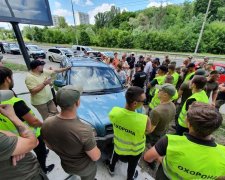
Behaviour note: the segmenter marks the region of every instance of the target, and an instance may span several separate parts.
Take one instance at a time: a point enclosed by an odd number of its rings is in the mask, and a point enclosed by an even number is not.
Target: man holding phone
[[[51,77],[53,74],[63,72],[69,70],[71,67],[62,68],[49,70],[44,69],[45,62],[40,60],[32,60],[30,64],[31,71],[28,74],[25,80],[25,83],[31,94],[31,103],[38,111],[41,115],[44,121],[47,117],[54,115],[58,113],[56,106],[53,101],[53,96],[51,90],[50,84],[52,83],[52,79]]]

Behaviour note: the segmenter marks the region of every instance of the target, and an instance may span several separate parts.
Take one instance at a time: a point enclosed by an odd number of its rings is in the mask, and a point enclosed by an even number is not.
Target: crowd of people
[[[153,58],[150,56],[144,57],[140,55],[137,61],[133,52],[127,58],[125,53],[118,63],[117,53],[114,60],[112,57],[109,62],[109,66],[114,69],[121,81],[129,87],[126,93],[126,103],[125,108],[121,108],[117,107],[113,108],[109,115],[111,121],[113,125],[114,135],[114,150],[111,159],[105,162],[111,175],[115,174],[114,173],[116,163],[119,159],[124,162],[128,162],[127,179],[135,179],[138,174],[136,168],[138,161],[141,157],[146,147],[148,150],[144,154],[144,159],[156,175],[156,179],[210,179],[225,178],[225,147],[221,145],[216,144],[211,134],[221,126],[223,120],[222,116],[219,112],[219,108],[224,102],[224,90],[225,84],[219,85],[218,80],[220,75],[219,72],[213,69],[213,65],[206,56],[202,62],[193,62],[192,57],[186,58],[181,66],[177,66],[176,62],[169,59],[167,55],[161,64],[159,58]],[[147,114],[139,114],[136,110],[144,105],[147,110]],[[172,123],[175,131],[168,131]],[[207,158],[210,153],[210,159]]]
[[[122,107],[114,107],[109,113],[109,118],[113,126],[114,135],[113,139],[114,147],[111,157],[104,162],[110,175],[114,176],[118,160],[128,163],[127,174],[127,180],[138,179],[138,172],[136,168],[141,157],[156,174],[156,179],[225,179],[225,147],[216,143],[212,136],[213,132],[221,126],[223,119],[218,110],[225,101],[225,84],[218,84],[219,72],[213,70],[208,58],[196,66],[191,56],[184,60],[182,66],[178,66],[166,56],[163,62],[156,58],[139,56],[137,61],[134,53],[122,55],[120,60],[118,53],[114,53],[114,58],[110,58],[105,61],[113,69],[127,89],[125,94],[126,104]],[[42,119],[38,119],[24,100],[16,96],[13,90],[13,72],[8,68],[0,65],[0,179],[15,180],[19,179],[44,180],[49,178],[45,175],[54,170],[54,164],[46,165],[46,159],[50,149],[60,157],[62,167],[66,173],[80,176],[82,180],[95,180],[97,169],[96,161],[101,157],[101,152],[98,147],[91,127],[80,120],[77,111],[80,105],[80,97],[82,93],[82,87],[68,85],[58,90],[54,98],[52,91],[52,79],[56,73],[68,71],[71,67],[55,69],[44,69],[45,62],[41,60],[33,60],[30,64],[31,69],[26,76],[25,83],[31,95],[31,103],[41,115]],[[174,132],[167,131],[173,123]],[[146,111],[139,112],[138,110],[144,107]],[[29,151],[34,150],[36,157]]]

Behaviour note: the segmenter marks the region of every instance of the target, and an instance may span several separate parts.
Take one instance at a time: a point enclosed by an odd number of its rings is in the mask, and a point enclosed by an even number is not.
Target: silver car
[[[21,52],[19,46],[15,43],[3,43],[3,47],[6,53],[15,54],[21,54]]]

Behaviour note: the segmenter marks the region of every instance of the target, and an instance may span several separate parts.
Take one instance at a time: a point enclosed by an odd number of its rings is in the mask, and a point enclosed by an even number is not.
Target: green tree
[[[80,44],[85,45],[85,46],[90,45],[90,38],[86,32],[85,31],[81,31],[80,35],[80,39],[79,40]]]
[[[225,0],[212,0],[211,2],[210,11],[208,17],[211,17],[211,20],[213,20],[217,19],[217,12],[219,7],[221,7],[225,6]],[[196,0],[194,7],[194,14],[197,15],[200,13],[206,14],[204,13],[206,12],[209,0]]]
[[[219,7],[217,13],[218,20],[225,21],[225,7]]]
[[[107,21],[107,14],[105,13],[97,13],[99,14],[95,15],[95,25],[97,29],[103,28],[105,25]]]
[[[60,28],[64,28],[68,27],[68,25],[65,19],[65,17],[61,16],[59,18],[59,23],[58,27]]]

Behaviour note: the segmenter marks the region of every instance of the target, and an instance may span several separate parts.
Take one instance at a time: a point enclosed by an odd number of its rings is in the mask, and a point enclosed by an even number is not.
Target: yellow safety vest
[[[174,72],[172,75],[173,79],[174,77],[173,85],[176,87],[177,84],[180,76],[177,72]]]
[[[114,150],[117,154],[122,155],[138,155],[144,151],[145,147],[145,143],[146,139],[145,134],[146,126],[148,117],[146,115],[138,113],[122,108],[118,107],[114,107],[109,114],[109,117],[111,122],[113,126],[114,136]]]
[[[185,77],[184,81],[183,82],[189,81],[191,77],[196,73],[194,72],[190,73],[188,73]]]
[[[166,156],[164,156],[162,166],[163,166],[163,170],[165,174],[169,179],[176,180],[184,179],[185,180],[193,180],[193,179],[197,180],[204,179],[215,179],[221,176],[225,176],[225,147],[219,144],[215,147],[208,146],[202,145],[189,141],[186,136],[167,135],[168,139],[168,144],[166,152]]]
[[[7,117],[1,114],[0,115],[0,130],[9,131],[15,134],[19,135],[19,134],[16,127],[15,126]],[[4,101],[1,102],[1,104],[9,104],[13,106],[16,102],[20,101],[24,101],[21,99],[16,97],[12,97],[11,99]],[[36,136],[36,137],[40,136],[40,128],[36,128],[29,126],[27,122],[25,120],[24,122],[25,124],[30,127],[30,128]],[[30,110],[29,114],[30,112],[33,116],[35,114]]]
[[[186,108],[186,103],[188,99],[194,99],[192,98],[196,99],[197,102],[209,103],[209,101],[208,97],[203,89],[202,91],[192,94],[193,95],[189,97],[184,104],[181,111],[179,115],[178,122],[180,126],[187,128],[187,126],[186,121],[185,123],[187,113]]]
[[[158,95],[159,89],[156,89],[155,93],[150,103],[149,102],[149,106],[152,110],[153,109],[159,105],[160,103],[160,98],[159,100]],[[171,100],[173,101],[174,100],[178,99],[178,93],[176,89],[176,92],[174,96],[173,96]]]
[[[159,85],[160,85],[164,84],[166,76],[167,75],[162,75],[164,76],[158,76],[153,79],[157,80],[158,84]],[[155,91],[155,87],[151,87],[149,93],[152,97],[153,96]]]

